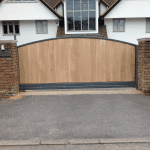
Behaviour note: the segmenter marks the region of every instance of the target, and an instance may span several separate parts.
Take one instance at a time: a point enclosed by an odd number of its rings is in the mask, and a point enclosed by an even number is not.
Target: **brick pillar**
[[[18,59],[18,54],[16,44],[17,41],[12,40],[6,41],[2,40],[4,41],[0,41],[0,98],[5,97],[9,97],[9,96],[17,94],[19,91],[19,76]],[[5,47],[5,51],[1,51],[1,45],[4,45]],[[10,54],[5,54],[10,52],[11,54],[11,56],[7,56]]]
[[[138,39],[138,89],[145,93],[150,92],[150,38],[140,38],[142,39]]]

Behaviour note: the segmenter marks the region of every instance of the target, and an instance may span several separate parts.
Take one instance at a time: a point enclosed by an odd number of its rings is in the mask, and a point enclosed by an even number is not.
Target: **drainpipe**
[[[16,40],[16,35],[14,33],[14,40]]]

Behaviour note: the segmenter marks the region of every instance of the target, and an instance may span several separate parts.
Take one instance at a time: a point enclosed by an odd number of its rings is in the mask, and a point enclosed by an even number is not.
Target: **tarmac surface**
[[[122,93],[114,92],[118,89],[113,89],[113,93],[109,92],[112,90],[97,90],[97,95],[94,90],[88,91],[88,95],[86,90],[81,91],[79,90],[70,91],[70,94],[65,92],[69,90],[63,92],[58,90],[56,95],[56,91],[47,91],[47,93],[41,94],[46,91],[38,91],[39,94],[35,91],[22,92],[20,96],[4,100],[5,99],[0,100],[0,141],[23,140],[31,140],[35,139],[40,140],[63,140],[98,139],[109,139],[150,138],[150,118],[149,120],[150,112],[150,97],[141,94],[137,94],[133,89],[134,92],[129,91],[123,94]]]

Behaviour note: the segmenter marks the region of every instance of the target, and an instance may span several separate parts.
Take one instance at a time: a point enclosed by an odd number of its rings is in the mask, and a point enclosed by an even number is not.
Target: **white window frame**
[[[118,19],[113,19],[113,32],[125,32],[125,19],[121,18],[123,19],[120,19],[116,18]],[[124,20],[124,30],[121,30],[120,27],[120,20]],[[115,30],[115,26],[114,21],[117,20],[118,20],[118,30]]]
[[[89,10],[89,7],[88,10],[80,10],[81,14],[82,17],[82,11],[88,11],[89,14],[89,11],[95,11],[95,26],[96,26],[95,30],[82,30],[82,18],[81,21],[81,30],[77,30],[69,31],[67,29],[67,12],[79,12],[79,10],[75,11],[77,10],[70,10],[72,11],[68,10],[67,9],[67,5],[66,0],[64,2],[64,10],[65,16],[64,14],[65,26],[65,34],[83,34],[94,33],[98,33],[98,0],[95,0],[95,10]],[[74,0],[73,1],[73,8],[74,6]],[[89,24],[89,20],[88,18],[88,22]],[[81,6],[81,3],[80,4]],[[73,22],[74,24],[74,21]]]
[[[6,36],[14,36],[14,34],[19,35],[20,35],[20,26],[19,21],[2,21],[3,31],[3,35]],[[13,26],[13,33],[12,35],[9,31],[9,22],[12,22]],[[19,33],[15,33],[15,24],[13,23],[18,22],[19,29]],[[6,22],[7,24],[7,29],[8,33],[6,35],[4,32],[4,28],[3,23]]]
[[[150,18],[146,18],[146,33],[150,33]],[[148,21],[149,23],[149,32],[148,29]]]
[[[36,30],[36,34],[49,34],[48,33],[48,21],[46,20],[37,20],[35,22]],[[37,22],[40,22],[41,24],[42,30],[43,31],[38,33],[37,30]],[[47,25],[46,27],[47,31],[44,33],[43,30],[42,22],[45,22],[46,21],[46,25]]]

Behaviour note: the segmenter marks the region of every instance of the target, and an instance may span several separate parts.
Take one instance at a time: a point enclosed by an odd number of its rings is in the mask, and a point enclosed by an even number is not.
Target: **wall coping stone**
[[[0,40],[0,43],[17,43],[19,41],[13,40]]]
[[[150,41],[150,38],[141,38],[136,40],[139,42],[140,41]]]

